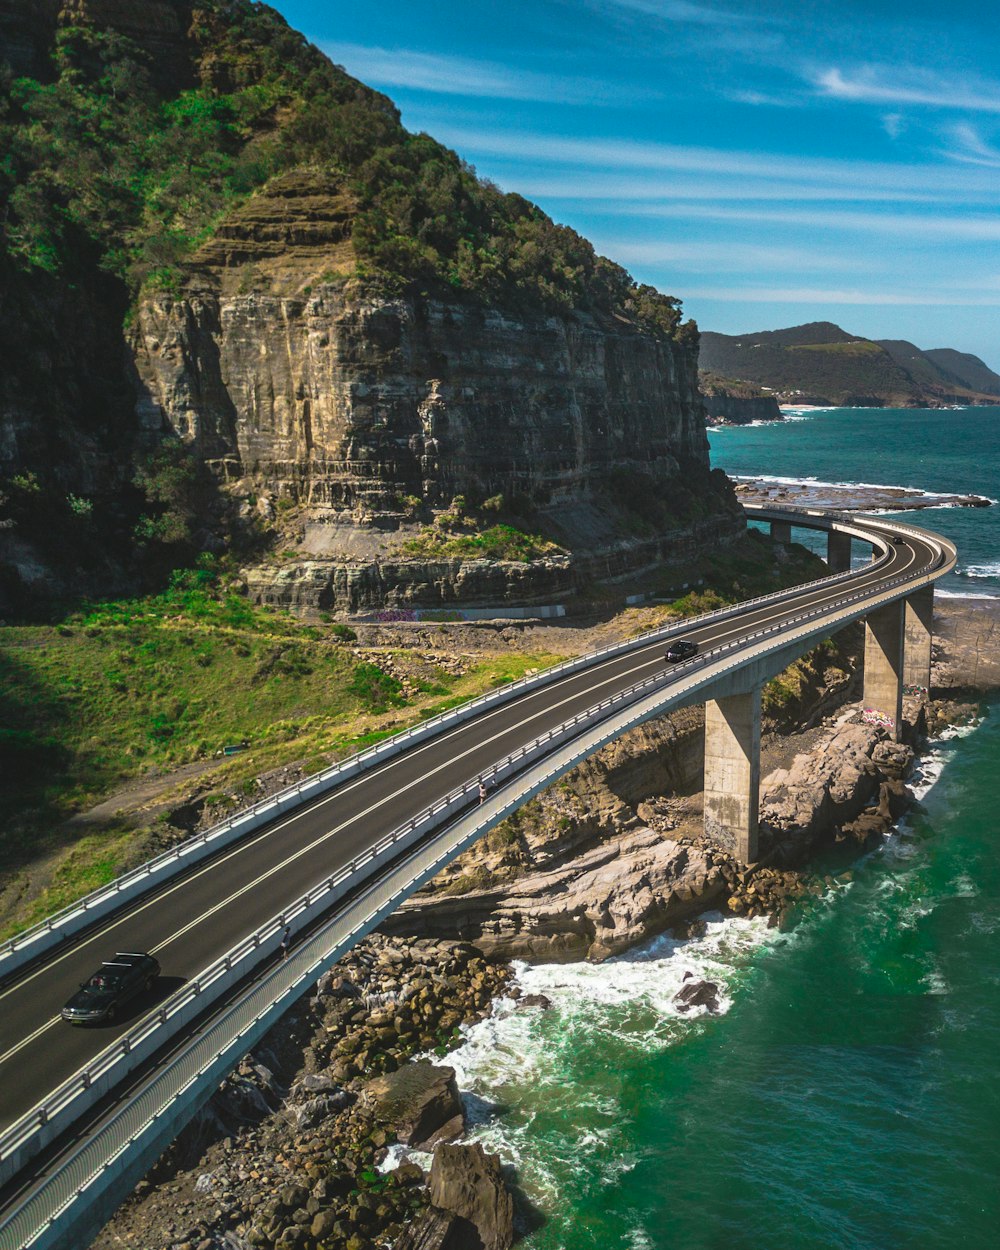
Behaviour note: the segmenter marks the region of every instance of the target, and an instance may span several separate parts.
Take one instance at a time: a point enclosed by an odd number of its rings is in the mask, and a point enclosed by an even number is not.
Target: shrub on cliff
[[[624,269],[597,255],[590,243],[517,194],[505,194],[429,135],[407,133],[392,102],[335,67],[268,7],[245,0],[203,0],[183,41],[189,72],[171,82],[141,43],[81,18],[54,34],[48,78],[0,77],[0,200],[3,246],[20,267],[78,276],[97,265],[136,284],[176,285],[179,266],[211,232],[228,210],[275,174],[306,163],[332,171],[352,191],[358,206],[352,230],[360,278],[392,289],[415,285],[500,303],[528,304],[555,310],[580,308],[624,314],[653,332],[673,337],[680,322],[678,301],[634,282]]]

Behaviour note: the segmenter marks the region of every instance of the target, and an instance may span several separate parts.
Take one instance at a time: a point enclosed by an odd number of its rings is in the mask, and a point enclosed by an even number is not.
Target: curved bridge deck
[[[869,544],[876,556],[864,568],[681,624],[572,663],[425,726],[400,748],[336,773],[318,797],[292,796],[282,812],[203,859],[179,857],[129,900],[94,898],[88,914],[101,918],[87,926],[78,909],[0,951],[0,975],[11,969],[0,995],[0,1177],[8,1182],[6,1211],[0,1222],[0,1246],[72,1246],[90,1236],[231,1067],[321,973],[452,858],[532,796],[618,735],[668,709],[708,699],[706,746],[706,818],[718,836],[751,859],[755,853],[756,801],[754,760],[761,684],[817,641],[854,620],[867,618],[866,704],[894,730],[907,660],[930,671],[929,597],[934,581],[955,565],[955,549],[944,540],[908,525],[754,508],[747,515],[769,522],[782,540],[796,524],[829,531],[831,564],[849,564],[851,539]],[[58,1019],[59,1007],[79,980],[115,948],[153,951],[178,991],[142,1003],[114,1029],[74,1030]],[[664,664],[665,643],[680,633],[699,642],[699,655],[679,665]],[[286,922],[297,938],[291,959],[274,962]],[[479,801],[478,778],[486,774],[493,783],[485,803]],[[63,1144],[96,1117],[81,1145]]]

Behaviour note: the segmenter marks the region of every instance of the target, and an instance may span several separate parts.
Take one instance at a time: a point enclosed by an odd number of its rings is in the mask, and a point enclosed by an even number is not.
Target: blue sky
[[[468,0],[337,0],[271,0],[287,19],[351,73],[392,96],[410,130],[425,130],[457,150],[484,175],[539,202],[555,220],[571,225],[638,277],[679,298],[704,329],[737,333],[825,319],[872,338],[907,338],[923,348],[947,346],[973,352],[1000,372],[1000,8],[983,0],[863,0],[718,0],[511,0],[489,4]]]

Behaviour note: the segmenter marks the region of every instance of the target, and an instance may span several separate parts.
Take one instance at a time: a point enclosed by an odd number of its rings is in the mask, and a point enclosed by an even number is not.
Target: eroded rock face
[[[408,932],[418,923],[423,932],[458,934],[494,956],[553,962],[570,962],[585,958],[600,960],[628,949],[639,941],[703,909],[727,891],[726,881],[702,848],[682,845],[648,829],[640,829],[588,850],[557,869],[529,874],[501,889],[430,898],[420,895],[402,905],[382,926],[390,931]]]
[[[611,579],[662,563],[683,563],[743,532],[744,520],[725,481],[710,474],[695,341],[650,334],[627,320],[577,310],[558,315],[413,296],[394,298],[366,291],[354,278],[353,199],[333,176],[301,170],[279,177],[231,214],[191,262],[181,294],[147,294],[139,304],[130,339],[139,383],[138,422],[150,433],[165,427],[181,438],[238,495],[251,496],[271,514],[276,500],[297,504],[302,521],[296,565],[258,569],[247,579],[255,599],[297,608],[354,610],[380,604],[555,602],[585,579]],[[499,497],[573,553],[523,562],[417,559],[405,551],[413,507],[445,509],[456,496],[479,502]],[[660,520],[623,523],[623,510],[655,497],[664,507]]]
[[[895,758],[896,744],[881,744],[879,730],[864,724],[848,723],[840,726],[810,752],[797,756],[789,769],[773,771],[762,783],[761,821],[778,839],[791,832],[799,841],[808,843],[830,828],[856,818],[878,795],[881,772],[871,755],[883,746],[890,747],[888,753]],[[912,763],[913,752],[903,746],[901,752],[908,752]]]
[[[458,493],[528,495],[539,504],[583,494],[613,473],[636,473],[663,484],[678,478],[685,464],[708,469],[707,446],[692,349],[630,328],[599,323],[588,315],[515,317],[495,309],[421,300],[353,296],[331,282],[301,293],[192,291],[183,297],[149,296],[140,304],[135,347],[147,415],[161,416],[223,476],[264,480],[280,495],[315,504],[384,507],[388,497],[412,495],[443,504]]]
[[[499,1157],[485,1152],[481,1144],[441,1145],[435,1152],[430,1175],[430,1190],[433,1207],[458,1216],[457,1227],[453,1228],[447,1244],[455,1250],[508,1250],[513,1241],[513,1201],[503,1182]]]

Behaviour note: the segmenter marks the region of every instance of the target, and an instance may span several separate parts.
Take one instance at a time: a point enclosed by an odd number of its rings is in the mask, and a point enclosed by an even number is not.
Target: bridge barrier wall
[[[0,1136],[0,1179],[14,1175],[26,1161],[62,1132],[139,1063],[153,1053],[212,1001],[221,997],[277,948],[285,923],[298,931],[405,850],[451,819],[457,810],[467,806],[479,783],[470,781],[382,840],[373,849],[321,883],[205,971]],[[482,815],[502,809],[493,824],[622,732],[674,706],[701,700],[709,686],[717,696],[728,683],[745,684],[744,669],[766,669],[780,655],[870,612],[874,608],[932,581],[947,568],[915,577],[905,574],[876,589],[861,590],[831,606],[823,604],[712,650],[625,689],[553,729],[498,763],[493,775],[500,782],[540,771],[530,765],[556,751],[563,761],[557,774],[541,768],[542,779],[527,795],[522,784],[511,784],[482,806]],[[435,862],[434,873],[470,843],[466,843]],[[940,552],[948,568],[954,563],[954,548]]]
[[[492,707],[500,707],[530,691],[543,688],[568,675],[656,642],[679,636],[703,624],[730,619],[743,613],[749,606],[781,602],[809,588],[849,581],[858,575],[850,570],[669,625],[558,664],[539,674],[523,678],[404,731],[258,803],[132,870],[32,927],[0,943],[0,982],[126,904],[273,822],[277,818],[335,790],[339,786],[397,756],[410,747],[450,731]],[[848,519],[800,510],[777,510],[749,504],[745,510],[755,518],[801,516],[800,524],[824,528],[833,527],[879,546],[880,540],[860,529]],[[881,540],[882,560],[888,558],[889,542]]]

